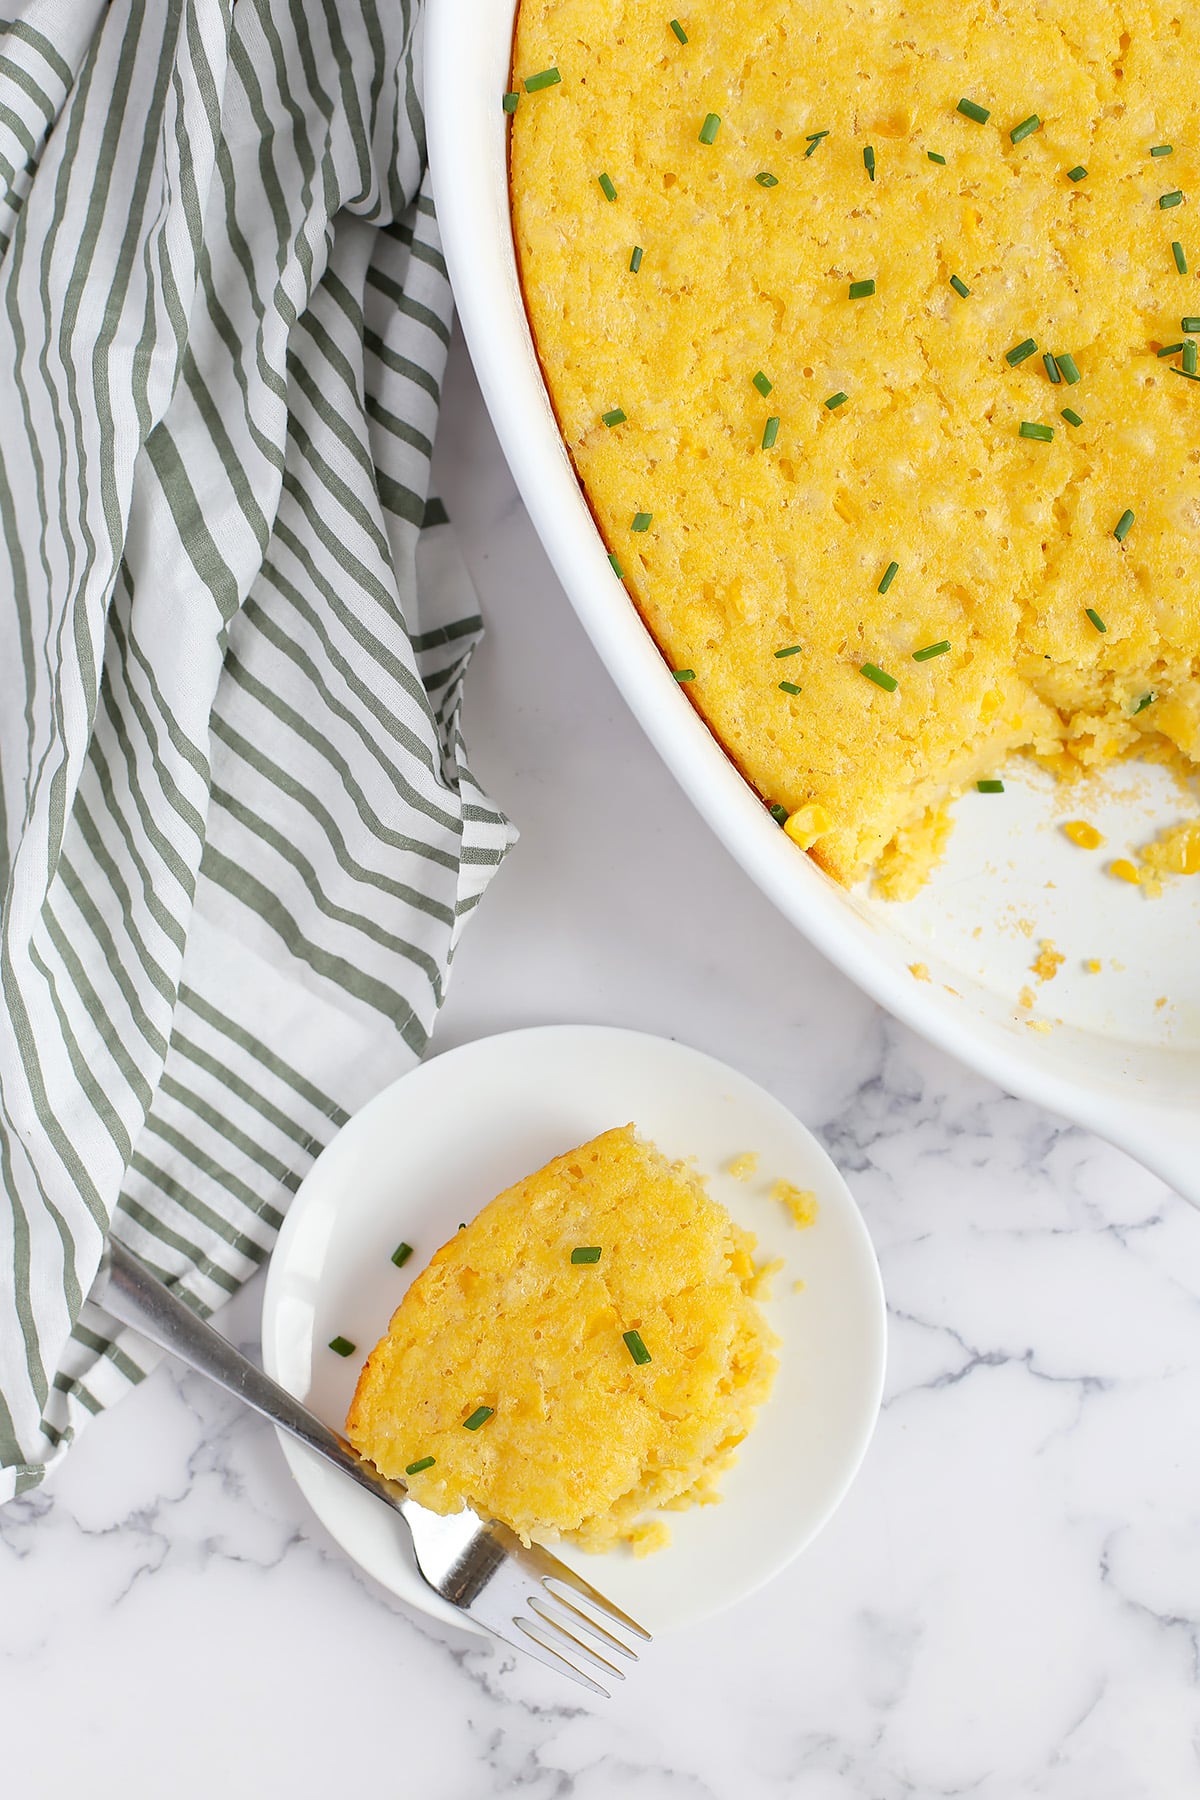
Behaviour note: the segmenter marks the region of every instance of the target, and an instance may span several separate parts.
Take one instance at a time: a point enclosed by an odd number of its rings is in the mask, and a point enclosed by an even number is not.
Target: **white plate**
[[[841,1500],[864,1454],[879,1410],[885,1352],[885,1309],[878,1269],[865,1227],[843,1180],[813,1137],[781,1104],[745,1077],[692,1048],[634,1032],[590,1026],[551,1026],[491,1037],[437,1056],[382,1092],[350,1121],[321,1154],[292,1202],[270,1265],[264,1298],[263,1355],[267,1371],[332,1425],[341,1426],[365,1355],[383,1333],[408,1283],[441,1244],[494,1195],[562,1152],[615,1125],[632,1122],[674,1159],[692,1156],[734,1218],[757,1234],[760,1254],[786,1258],[766,1311],[782,1342],[778,1378],[734,1469],[722,1480],[723,1504],[666,1515],[674,1540],[653,1556],[562,1554],[654,1632],[692,1621],[735,1602],[777,1573],[815,1536]],[[463,1617],[431,1594],[415,1570],[400,1521],[311,1453],[280,1437],[293,1474],[319,1518],[351,1557],[406,1603],[462,1625]],[[818,1222],[800,1232],[766,1190],[778,1176],[817,1192]],[[759,1154],[759,1173],[745,1184],[722,1172],[731,1158],[749,1149]],[[357,1355],[344,1360],[326,1347],[339,1333],[356,1344]],[[401,1240],[416,1252],[401,1271],[389,1259]]]

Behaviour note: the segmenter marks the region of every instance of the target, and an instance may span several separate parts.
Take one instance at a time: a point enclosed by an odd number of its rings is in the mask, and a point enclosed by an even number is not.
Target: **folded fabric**
[[[347,1113],[422,1055],[460,930],[512,835],[469,775],[458,726],[462,677],[481,623],[428,473],[452,306],[425,174],[419,87],[420,11],[411,0],[33,0],[0,33],[0,1103],[0,1500],[31,1486],[83,1422],[138,1378],[137,1352],[85,1304],[109,1224],[200,1308],[215,1308],[268,1254],[289,1192]]]

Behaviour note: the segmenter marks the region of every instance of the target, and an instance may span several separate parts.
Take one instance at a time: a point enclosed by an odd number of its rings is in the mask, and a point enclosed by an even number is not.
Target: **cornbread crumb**
[[[1097,828],[1083,820],[1074,820],[1064,824],[1062,828],[1066,836],[1079,847],[1088,850],[1093,850],[1103,845],[1106,840]]]
[[[792,1284],[792,1293],[799,1294],[805,1291],[806,1287],[806,1282],[802,1279],[795,1279]]]
[[[797,1229],[805,1229],[814,1224],[819,1212],[819,1203],[813,1190],[801,1190],[788,1181],[780,1179],[772,1186],[770,1197],[782,1203],[787,1209]]]
[[[637,1524],[630,1528],[627,1539],[634,1557],[640,1559],[669,1546],[671,1539],[670,1527],[663,1521],[656,1518]]]
[[[1021,1007],[1027,1009],[1031,1009],[1035,1003],[1035,996],[1032,989],[1026,985],[1019,990],[1018,1001]]]
[[[783,1257],[774,1257],[766,1260],[756,1268],[747,1290],[754,1299],[760,1301],[770,1301],[774,1278],[785,1265]]]
[[[1154,1002],[1156,1010],[1159,1010],[1163,1008],[1168,1004],[1168,1000],[1166,996],[1159,996]]]
[[[1142,869],[1142,883],[1148,892],[1155,893],[1160,891],[1164,878],[1176,876],[1200,874],[1200,821],[1189,821],[1165,831],[1138,853]]]
[[[1041,1034],[1049,1034],[1053,1028],[1051,1022],[1042,1019],[1025,1020],[1026,1027]]]
[[[915,962],[908,965],[909,972],[915,980],[926,982],[931,980],[930,973],[927,965],[922,962]]]
[[[1086,960],[1084,966],[1087,972],[1091,974],[1096,974],[1102,971],[1102,962],[1098,959],[1093,958]]]
[[[1035,928],[1035,921],[1027,918],[1022,918],[1017,921],[1018,929],[1027,937],[1031,937]]]
[[[739,1181],[746,1182],[753,1176],[757,1169],[758,1163],[758,1154],[751,1151],[741,1153],[730,1160],[727,1166],[727,1173]]]
[[[775,1340],[755,1302],[754,1243],[707,1194],[696,1175],[623,1126],[561,1156],[493,1200],[440,1250],[411,1285],[362,1370],[345,1428],[354,1447],[392,1479],[426,1455],[437,1459],[414,1490],[422,1505],[446,1514],[468,1504],[530,1539],[566,1536],[587,1549],[601,1550],[629,1537],[649,1510],[707,1501],[715,1473],[729,1465],[772,1384]],[[570,1252],[581,1245],[601,1247],[599,1262],[573,1265]],[[623,1336],[637,1331],[651,1359],[638,1364]],[[494,1410],[476,1431],[462,1425],[480,1405]]]
[[[1040,951],[1038,956],[1030,966],[1041,982],[1045,982],[1055,979],[1059,969],[1066,960],[1065,956],[1058,952],[1052,940],[1045,939],[1040,942]]]

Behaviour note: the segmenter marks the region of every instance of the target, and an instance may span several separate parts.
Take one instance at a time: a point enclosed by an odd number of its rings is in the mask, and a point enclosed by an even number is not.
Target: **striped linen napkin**
[[[30,1488],[86,1420],[141,1375],[139,1346],[114,1338],[85,1300],[114,1211],[122,1237],[203,1310],[228,1297],[268,1255],[289,1192],[348,1113],[421,1056],[459,934],[512,835],[470,776],[459,731],[460,685],[481,624],[428,474],[452,306],[425,174],[419,83],[420,16],[415,0],[29,0],[0,30],[0,1240],[0,1500]]]

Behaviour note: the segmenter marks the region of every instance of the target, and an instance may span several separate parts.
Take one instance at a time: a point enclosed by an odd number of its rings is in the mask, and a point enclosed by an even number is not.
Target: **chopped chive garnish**
[[[1160,209],[1167,210],[1178,206],[1182,204],[1184,196],[1181,190],[1176,190],[1160,195],[1159,204]]]
[[[888,692],[894,692],[899,686],[898,680],[872,663],[861,664],[860,672],[876,685]]]
[[[407,1476],[418,1474],[434,1466],[436,1459],[431,1456],[427,1456],[406,1466],[405,1472]]]
[[[1081,418],[1073,409],[1067,408],[1062,411],[1061,416],[1071,425],[1077,427],[1081,426],[1083,422]]]
[[[695,671],[690,668],[683,668],[672,671],[673,679],[679,683],[686,683],[695,680]]]
[[[494,1415],[494,1409],[485,1405],[479,1405],[463,1423],[465,1429],[476,1431],[489,1419]]]
[[[1173,256],[1178,272],[1182,274],[1188,274],[1188,265],[1181,241],[1173,241],[1172,246]]]
[[[340,1334],[329,1341],[328,1347],[342,1358],[347,1357],[354,1353],[357,1345]]]
[[[1068,177],[1071,181],[1076,183],[1085,178],[1089,172],[1086,167],[1082,165],[1077,165],[1068,172]]]
[[[1152,704],[1156,697],[1155,691],[1151,690],[1142,695],[1132,707],[1132,716],[1136,716]]]
[[[1191,375],[1196,375],[1198,371],[1197,365],[1198,361],[1198,347],[1195,340],[1189,340],[1184,347],[1182,357],[1182,372]]]
[[[1159,359],[1175,355],[1182,351],[1185,347],[1183,341],[1172,345],[1164,346],[1157,354]]]
[[[631,524],[631,530],[636,533],[643,533],[648,530],[653,516],[650,512],[638,512],[634,517]]]
[[[977,790],[981,793],[1001,793],[1005,792],[1003,781],[998,779],[981,779],[976,782]]]
[[[912,660],[919,662],[927,661],[949,652],[951,648],[950,640],[941,640],[912,653]]]
[[[525,93],[532,93],[542,90],[557,84],[561,81],[561,76],[557,67],[553,66],[527,79],[524,83]]]
[[[513,91],[505,93],[502,98],[502,103],[503,109],[506,114],[511,114],[516,111],[520,97],[519,92]]]
[[[613,570],[618,579],[623,579],[623,576],[620,564],[615,554],[610,552],[608,555],[608,559]]]
[[[787,809],[779,803],[775,803],[770,806],[769,811],[771,817],[781,826],[785,824],[789,815]]]
[[[629,271],[636,274],[639,270],[643,259],[643,250],[641,246],[635,246],[632,251],[629,264]]]
[[[627,415],[618,407],[610,410],[602,415],[602,421],[605,426],[610,428],[626,421]]]
[[[790,695],[796,695],[800,694],[802,690],[800,686],[789,681],[783,680],[778,685],[780,690]]]
[[[1169,155],[1173,153],[1173,146],[1168,144],[1155,146],[1151,148],[1150,153],[1151,157],[1157,158]]]
[[[402,1267],[409,1259],[413,1253],[413,1247],[405,1242],[401,1242],[393,1252],[390,1260],[397,1267]]]
[[[1123,543],[1135,521],[1135,514],[1131,509],[1127,509],[1121,516],[1114,530],[1113,534],[1117,541]]]
[[[595,1264],[601,1260],[602,1251],[600,1246],[582,1246],[572,1249],[570,1256],[570,1261],[572,1265]]]
[[[1052,442],[1054,435],[1054,428],[1040,423],[1026,421],[1022,421],[1019,428],[1019,434],[1021,438],[1044,442]]]
[[[720,116],[711,112],[706,115],[699,133],[699,141],[704,144],[711,145],[715,142],[721,122]]]
[[[1029,116],[1010,131],[1010,139],[1014,146],[1037,131],[1041,125],[1040,117],[1035,114]]]
[[[631,1330],[622,1334],[625,1343],[634,1362],[639,1365],[644,1365],[652,1359],[638,1331]]]
[[[984,125],[990,118],[990,111],[967,98],[961,98],[957,107],[958,112],[974,122]]]
[[[806,142],[818,142],[830,134],[830,128],[825,128],[810,134],[806,134]]]
[[[1085,611],[1086,616],[1097,631],[1103,634],[1107,632],[1107,628],[1106,624],[1098,613],[1094,608],[1088,607]]]
[[[959,296],[964,298],[969,296],[970,290],[962,280],[956,275],[950,277],[950,285]]]
[[[1037,352],[1037,345],[1034,339],[1028,338],[1006,353],[1005,359],[1010,366],[1016,366]]]
[[[945,156],[937,152],[931,150],[926,152],[928,160],[942,166],[946,166],[946,160]]]
[[[1043,359],[1047,373],[1052,383],[1059,384],[1062,378],[1055,357],[1049,353],[1045,353]]]
[[[764,372],[760,370],[752,377],[752,383],[758,391],[765,398],[772,392],[773,384]]]
[[[1056,358],[1058,367],[1068,384],[1073,385],[1079,382],[1081,378],[1080,373],[1074,360],[1070,354],[1059,353]]]
[[[876,163],[875,152],[873,146],[866,146],[863,152],[863,160],[865,168],[870,180],[873,182],[875,178]]]
[[[1172,368],[1169,372],[1179,375],[1186,379],[1195,380],[1200,380],[1200,374],[1193,374],[1182,368]]]
[[[797,644],[778,649],[773,654],[776,659],[788,658],[796,654],[800,653],[802,646]]]
[[[877,286],[873,278],[851,283],[849,289],[849,298],[854,299],[869,297],[875,294]]]
[[[757,183],[765,188],[771,188],[778,184],[778,178],[771,172],[765,170],[757,173],[754,178]]]
[[[877,592],[882,595],[887,592],[899,570],[899,563],[893,560],[888,566],[877,587]]]
[[[824,405],[828,410],[835,410],[848,400],[848,394],[844,391],[839,391],[825,400]]]
[[[687,35],[678,19],[673,19],[669,22],[670,28],[680,43],[685,45],[689,42]]]
[[[617,191],[608,173],[601,173],[598,177],[599,184],[607,200],[611,202],[615,201],[617,197]]]
[[[1183,317],[1181,321],[1181,328],[1185,334],[1195,334],[1200,333],[1200,317],[1191,315]]]
[[[779,416],[772,416],[767,419],[761,442],[761,446],[764,450],[771,449],[776,443],[780,421]]]

